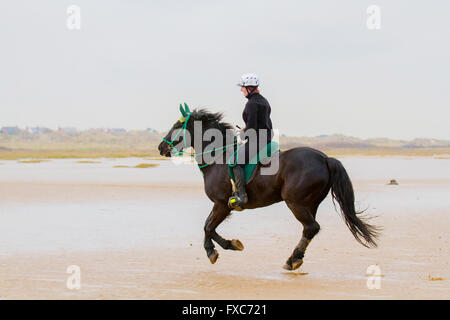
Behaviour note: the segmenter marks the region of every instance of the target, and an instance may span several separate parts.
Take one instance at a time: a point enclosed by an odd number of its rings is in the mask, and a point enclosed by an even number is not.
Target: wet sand
[[[194,165],[174,165],[171,161],[144,161],[140,159],[95,159],[101,163],[76,163],[72,158],[39,163],[24,163],[2,160],[0,168],[0,299],[450,299],[450,196],[450,160],[420,157],[342,157],[342,161],[353,181],[358,207],[378,216],[373,222],[384,227],[378,249],[366,249],[355,241],[328,197],[320,206],[317,217],[322,229],[308,247],[302,268],[290,273],[281,268],[301,237],[301,227],[284,203],[264,208],[235,213],[217,229],[226,239],[239,238],[246,248],[242,252],[226,251],[217,246],[220,255],[217,263],[211,266],[203,248],[203,224],[211,208],[211,203],[204,194],[201,174]],[[66,282],[69,274],[65,272],[71,264],[81,268],[81,289],[67,289]],[[381,269],[380,289],[367,289],[367,267],[376,265]],[[135,165],[143,162],[160,164],[152,168],[114,168],[115,165]],[[399,186],[385,185],[391,179],[397,179]]]

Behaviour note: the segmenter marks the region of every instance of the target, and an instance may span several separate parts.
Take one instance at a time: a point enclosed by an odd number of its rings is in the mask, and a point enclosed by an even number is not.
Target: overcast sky
[[[83,129],[91,127],[123,127],[129,129],[144,129],[148,127],[166,131],[179,116],[178,103],[185,101],[192,107],[206,107],[213,111],[224,111],[227,122],[242,125],[241,114],[246,100],[235,85],[242,73],[253,72],[261,77],[261,92],[271,103],[273,125],[286,135],[305,136],[339,133],[363,138],[380,137],[409,139],[423,137],[450,139],[450,41],[450,1],[359,0],[275,1],[199,0],[185,1],[163,0],[10,0],[0,2],[0,126],[73,126]],[[377,4],[381,10],[381,30],[369,30],[366,25],[368,5]],[[81,30],[69,30],[66,25],[68,5],[78,5],[81,10]]]

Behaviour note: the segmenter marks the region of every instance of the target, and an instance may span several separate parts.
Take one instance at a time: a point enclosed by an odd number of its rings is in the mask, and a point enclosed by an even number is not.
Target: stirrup
[[[238,211],[242,211],[244,209],[240,206],[240,202],[234,197],[230,197],[228,202],[228,206],[230,209]]]
[[[236,193],[231,197],[229,198],[228,203],[229,208],[237,211],[241,211],[244,210],[243,205],[246,203],[243,201],[244,200],[240,198],[238,193]]]

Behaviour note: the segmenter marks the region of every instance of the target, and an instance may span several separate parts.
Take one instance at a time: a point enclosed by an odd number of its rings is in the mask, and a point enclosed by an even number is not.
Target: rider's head
[[[258,76],[254,74],[248,73],[243,75],[242,75],[240,80],[238,84],[237,85],[241,87],[241,91],[244,95],[246,97],[254,93],[258,92],[258,87],[260,82]]]

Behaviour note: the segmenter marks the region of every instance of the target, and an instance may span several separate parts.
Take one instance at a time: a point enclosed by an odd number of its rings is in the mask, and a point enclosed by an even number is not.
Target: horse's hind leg
[[[283,267],[284,269],[289,270],[294,270],[298,268],[302,265],[305,252],[308,245],[312,239],[320,230],[320,226],[315,219],[316,214],[318,206],[310,206],[306,207],[286,200],[286,203],[293,213],[298,220],[302,223],[303,227],[303,232],[302,237],[300,241],[295,248],[292,254],[288,259]]]
[[[206,251],[207,255],[213,265],[215,263],[218,257],[218,253],[212,241],[213,240],[218,243],[221,247],[225,249],[236,250],[242,251],[244,248],[243,244],[240,241],[235,239],[231,240],[226,240],[219,235],[215,230],[220,223],[230,214],[230,210],[227,206],[219,204],[215,204],[212,210],[205,223],[204,229],[205,233],[204,247]]]

